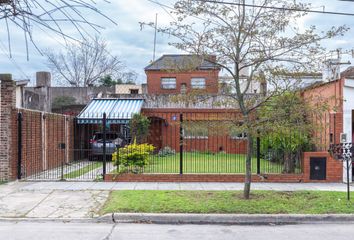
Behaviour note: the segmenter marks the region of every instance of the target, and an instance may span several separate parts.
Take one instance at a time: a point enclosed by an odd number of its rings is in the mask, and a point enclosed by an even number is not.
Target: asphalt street
[[[144,224],[118,224],[94,223],[36,222],[0,222],[0,239],[13,240],[31,239],[42,240],[69,240],[73,239],[77,240],[81,239],[86,240],[108,240],[112,239],[117,240],[123,239],[130,240],[170,240],[174,239],[183,240],[196,239],[200,240],[204,239],[211,240],[232,240],[238,239],[246,240],[250,239],[263,240],[297,240],[301,239],[322,240],[345,240],[354,239],[354,224],[323,224],[264,226],[259,226],[255,225],[247,226],[238,225],[232,226],[204,225],[166,225]]]

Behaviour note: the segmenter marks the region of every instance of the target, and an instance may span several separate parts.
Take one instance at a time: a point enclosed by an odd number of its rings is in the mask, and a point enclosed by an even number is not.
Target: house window
[[[191,139],[207,139],[208,137],[209,131],[208,133],[209,127],[208,121],[187,121],[183,123],[183,134],[184,138]]]
[[[130,94],[139,94],[139,90],[137,89],[130,89]]]
[[[186,83],[182,83],[181,86],[181,90],[180,88],[181,94],[185,94],[187,91],[187,87]]]
[[[161,88],[164,89],[176,89],[176,78],[161,78]]]
[[[234,125],[230,127],[229,134],[232,139],[245,139],[247,138],[247,134],[244,130],[242,126],[242,123],[238,124],[240,125],[234,126]]]
[[[194,89],[205,89],[206,87],[206,83],[205,78],[192,78],[191,81],[191,87]]]

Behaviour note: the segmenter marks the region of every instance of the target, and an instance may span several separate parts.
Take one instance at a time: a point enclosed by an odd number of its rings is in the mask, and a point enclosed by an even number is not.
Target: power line
[[[354,13],[337,12],[329,11],[323,11],[304,9],[289,8],[281,7],[269,6],[265,6],[253,4],[240,3],[230,2],[219,1],[207,0],[193,0],[196,1],[207,3],[214,3],[227,5],[242,6],[256,8],[270,9],[288,11],[293,11],[310,13],[327,14],[333,15],[350,16],[354,16]],[[350,2],[354,2],[354,1],[350,1]]]
[[[23,70],[17,62],[10,56],[6,53],[6,47],[4,43],[0,40],[0,49],[3,53],[12,63],[18,70],[24,78],[30,79],[30,78]]]

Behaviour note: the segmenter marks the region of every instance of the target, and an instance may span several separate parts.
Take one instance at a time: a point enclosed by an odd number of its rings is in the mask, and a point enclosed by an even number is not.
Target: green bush
[[[113,159],[115,165],[119,167],[121,172],[128,172],[130,171],[134,173],[140,173],[144,166],[145,166],[149,164],[149,155],[152,154],[155,148],[153,145],[145,143],[143,144],[137,144],[135,139],[133,144],[128,145],[123,148],[120,148],[116,153],[115,151],[112,155],[112,161]]]

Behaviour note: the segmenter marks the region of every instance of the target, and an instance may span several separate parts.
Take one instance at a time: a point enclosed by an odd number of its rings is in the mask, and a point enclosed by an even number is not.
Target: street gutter
[[[144,223],[167,224],[204,224],[227,225],[248,225],[291,224],[325,223],[354,223],[354,214],[323,214],[319,215],[305,214],[165,214],[143,213],[116,213],[105,215],[99,218],[103,222],[107,222],[112,221],[116,223]]]
[[[199,225],[203,224],[216,225],[278,225],[301,224],[311,224],[346,223],[346,224],[350,223],[354,224],[354,214],[322,214],[318,215],[306,214],[173,214],[135,213],[113,213],[94,218],[0,218],[0,222],[34,222],[38,223],[47,222],[82,223],[109,223],[113,224],[118,223],[165,224],[194,224]]]

